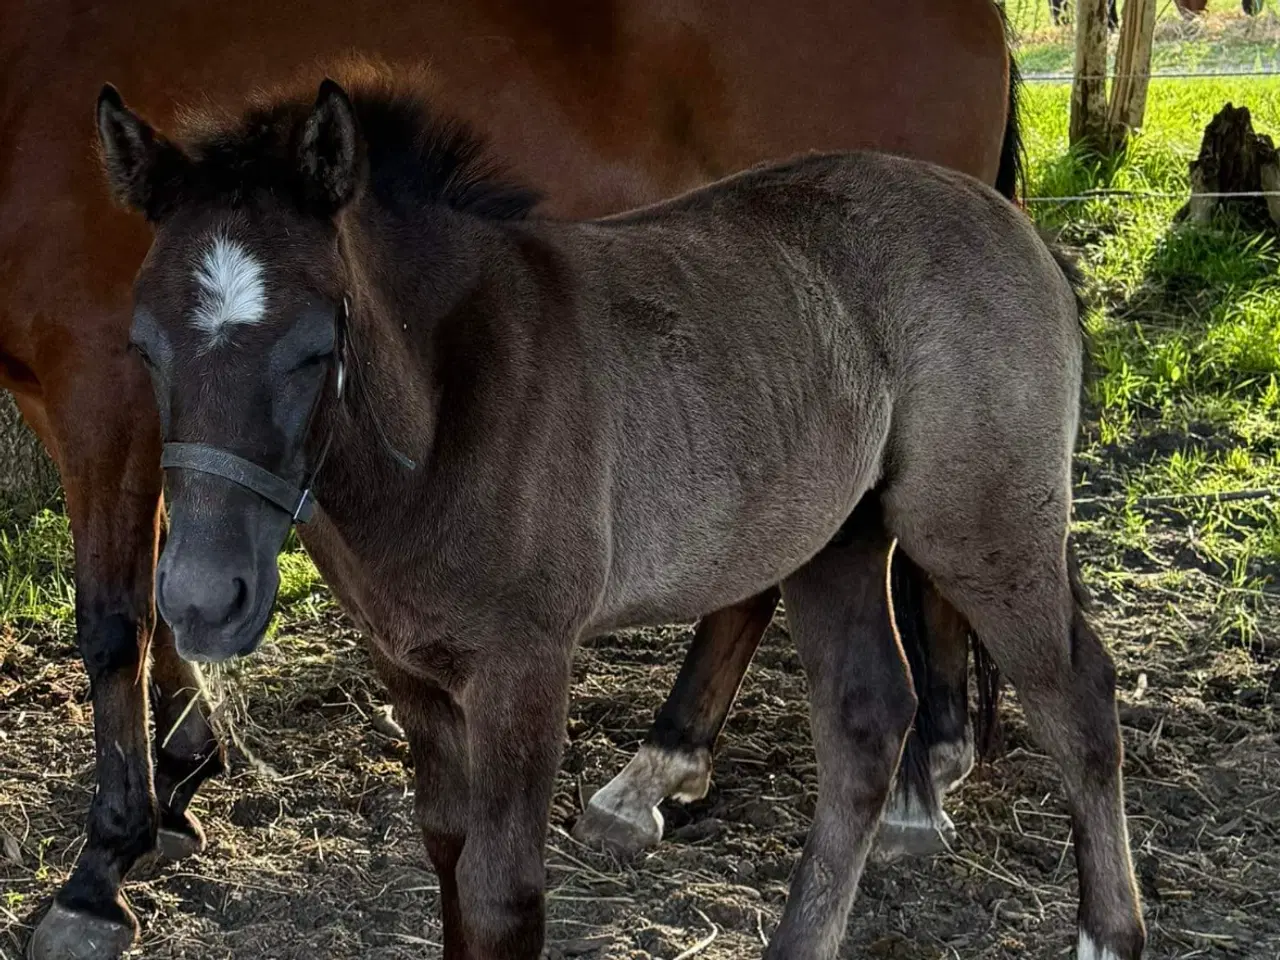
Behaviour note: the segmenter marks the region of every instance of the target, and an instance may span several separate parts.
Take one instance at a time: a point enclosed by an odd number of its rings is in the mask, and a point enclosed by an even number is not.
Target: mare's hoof
[[[594,846],[602,846],[620,857],[630,857],[643,850],[657,846],[662,840],[664,821],[658,808],[639,810],[598,803],[594,797],[573,827],[573,836],[582,843]]]
[[[63,906],[55,901],[38,926],[27,947],[27,960],[116,960],[134,944],[139,931],[138,924],[132,913],[121,899],[119,905],[127,922],[111,920]]]
[[[904,822],[889,820],[881,822],[871,857],[878,863],[889,863],[908,857],[921,857],[944,853],[955,841],[955,828],[949,817],[940,811],[940,822]]]
[[[157,831],[156,852],[161,859],[172,862],[178,861],[202,852],[206,844],[205,833],[199,821],[192,814],[185,812],[179,817],[167,817]]]

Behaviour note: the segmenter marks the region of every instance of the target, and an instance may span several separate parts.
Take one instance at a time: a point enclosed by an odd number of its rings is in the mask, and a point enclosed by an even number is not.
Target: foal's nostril
[[[249,581],[243,577],[233,577],[215,572],[200,564],[163,564],[157,575],[157,599],[161,615],[173,625],[193,626],[198,625],[215,628],[226,627],[234,624],[248,612],[252,599]]]
[[[242,578],[236,577],[233,581],[234,598],[228,612],[228,620],[233,619],[242,614],[247,606],[248,590],[246,581]]]
[[[210,578],[195,604],[199,616],[207,625],[217,627],[227,626],[237,621],[247,609],[249,592],[246,579],[239,577],[235,577],[228,580],[217,581]]]

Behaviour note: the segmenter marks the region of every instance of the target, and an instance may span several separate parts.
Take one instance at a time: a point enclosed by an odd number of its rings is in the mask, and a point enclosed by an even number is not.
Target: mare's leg
[[[886,584],[888,544],[872,527],[850,542],[828,547],[782,585],[788,619],[810,686],[811,722],[818,765],[818,799],[813,821],[781,922],[771,939],[765,956],[777,960],[803,960],[835,956],[917,704],[908,668],[891,624]]]
[[[135,939],[138,926],[119,889],[131,866],[155,845],[159,815],[153,786],[148,707],[148,650],[154,626],[153,584],[161,487],[159,442],[150,390],[135,363],[120,350],[103,350],[67,360],[63,376],[44,380],[43,402],[19,396],[20,406],[58,463],[74,541],[77,643],[89,677],[95,727],[96,789],[88,813],[86,842],[72,872],[27,946],[31,960],[106,960],[119,956]]]
[[[456,871],[467,833],[470,776],[466,725],[460,705],[447,691],[394,668],[373,650],[373,657],[408,739],[414,761],[415,811],[426,849],[439,878],[442,917],[444,933],[443,960],[468,960],[466,947]]]
[[[748,667],[773,616],[781,594],[774,588],[736,605],[711,614],[701,620],[674,686],[637,754],[623,771],[591,798],[573,833],[582,841],[602,843],[622,854],[630,854],[657,844],[662,838],[663,819],[657,805],[668,796],[686,803],[703,798],[709,789],[713,751]]]
[[[603,844],[625,856],[659,843],[664,823],[658,805],[665,797],[687,802],[704,797],[709,787],[714,749],[748,667],[773,616],[780,594],[771,590],[700,620],[677,680],[638,753],[623,771],[593,796],[573,829],[578,840]],[[954,826],[941,807],[941,796],[966,776],[973,765],[973,736],[968,720],[968,625],[900,551],[894,558],[894,600],[898,629],[917,683],[920,708],[877,840],[876,857],[887,860],[939,851],[954,836]],[[859,536],[863,525],[878,533],[882,519],[870,498],[852,517],[845,534]]]
[[[1065,546],[1069,498],[1066,477],[1049,479],[1035,474],[1036,457],[1024,458],[1027,475],[981,473],[979,456],[969,470],[957,469],[954,459],[936,467],[931,476],[970,477],[969,490],[957,485],[943,495],[914,471],[906,471],[885,498],[889,528],[975,628],[989,651],[1019,693],[1032,734],[1061,765],[1072,822],[1080,887],[1078,956],[1083,960],[1137,960],[1143,951],[1145,936],[1132,869],[1123,804],[1121,746],[1115,700],[1115,673],[1112,660],[1085,618],[1070,577]],[[989,503],[1002,504],[998,524],[991,523]]]
[[[918,700],[918,709],[877,838],[875,857],[882,861],[937,852],[954,839],[954,825],[942,808],[941,797],[966,777],[973,766],[973,738],[968,716],[968,625],[939,594],[920,569],[900,550],[894,552],[891,575],[894,621],[908,662]]]

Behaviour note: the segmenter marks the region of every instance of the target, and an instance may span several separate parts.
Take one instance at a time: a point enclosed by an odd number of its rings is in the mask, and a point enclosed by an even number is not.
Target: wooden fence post
[[[1143,121],[1149,77],[1157,0],[1125,0],[1113,83],[1108,114],[1108,151],[1114,153],[1123,148],[1129,132],[1140,127]]]
[[[1108,0],[1077,0],[1075,65],[1070,111],[1069,140],[1072,145],[1082,143],[1100,151],[1106,149],[1108,141],[1108,117],[1106,96]]]

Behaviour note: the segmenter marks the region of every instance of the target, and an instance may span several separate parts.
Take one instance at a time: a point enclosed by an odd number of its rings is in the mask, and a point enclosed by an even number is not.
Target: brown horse
[[[39,959],[115,956],[137,928],[119,889],[132,863],[156,844],[173,857],[199,848],[202,833],[185,808],[202,781],[223,768],[223,753],[194,697],[200,674],[175,654],[170,632],[154,620],[152,586],[161,508],[160,442],[154,402],[140,363],[125,352],[130,279],[148,244],[146,230],[111,206],[98,178],[86,105],[106,76],[128,86],[142,109],[160,118],[212,91],[234,104],[251,88],[353,48],[403,62],[430,61],[437,80],[435,102],[481,131],[520,179],[545,193],[551,214],[594,215],[649,201],[767,159],[805,149],[875,147],[938,161],[1013,191],[1017,155],[1009,61],[998,11],[986,0],[939,0],[925,9],[821,0],[697,0],[663,7],[639,0],[349,0],[345,2],[80,4],[62,0],[31,4],[0,0],[0,109],[7,135],[0,142],[0,377],[58,464],[75,541],[78,644],[91,680],[98,778],[83,853],[31,947]],[[598,832],[652,841],[653,804],[665,794],[706,790],[711,749],[778,596],[773,591],[702,620],[677,686],[650,735],[644,764],[595,806]],[[966,768],[965,623],[904,563],[894,573],[918,598],[898,623],[931,631],[924,645],[904,636],[921,678],[921,709],[905,766],[920,773],[918,786],[899,805],[910,823],[937,820],[932,769],[945,784]],[[153,756],[147,716],[152,707],[165,738]]]
[[[886,572],[893,537],[974,627],[1020,692],[1032,733],[1062,769],[1079,873],[1078,960],[1139,960],[1145,939],[1125,824],[1114,664],[1085,617],[1066,548],[1084,354],[1080,308],[1071,276],[1023,214],[976,179],[885,153],[821,154],[740,174],[666,202],[607,219],[570,221],[532,216],[533,196],[495,172],[481,144],[410,82],[351,69],[351,97],[336,83],[259,98],[236,119],[194,117],[176,142],[158,134],[106,87],[98,111],[108,177],[117,197],[152,223],[155,240],[137,277],[130,343],[148,367],[159,406],[173,515],[157,576],[157,605],[184,657],[217,662],[255,650],[278,592],[277,557],[294,521],[319,568],[356,622],[410,736],[418,821],[440,882],[445,960],[537,960],[545,943],[545,842],[577,642],[611,630],[692,619],[782,584],[790,627],[807,675],[818,768],[817,807],[784,914],[765,954],[773,960],[834,958],[915,711],[911,677],[887,613]]]

